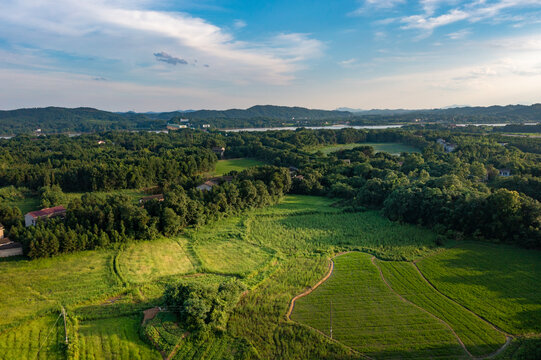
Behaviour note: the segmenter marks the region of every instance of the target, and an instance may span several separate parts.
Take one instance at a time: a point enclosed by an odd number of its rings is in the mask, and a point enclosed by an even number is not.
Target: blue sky
[[[0,12],[0,109],[42,106],[90,106],[113,111],[166,111],[180,109],[207,109],[243,108],[258,104],[292,105],[330,109],[341,107],[364,108],[427,108],[457,105],[481,105],[541,102],[541,0],[421,0],[247,1],[91,0],[1,0]]]

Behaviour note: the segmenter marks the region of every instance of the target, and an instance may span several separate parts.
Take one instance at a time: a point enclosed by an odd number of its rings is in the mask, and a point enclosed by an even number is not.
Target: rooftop
[[[67,212],[64,206],[57,206],[55,207],[47,208],[27,213],[26,215],[29,215],[35,218],[45,217],[63,213]]]

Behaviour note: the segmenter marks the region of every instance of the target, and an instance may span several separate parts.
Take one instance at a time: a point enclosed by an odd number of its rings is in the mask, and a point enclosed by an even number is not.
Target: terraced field
[[[440,291],[509,333],[516,334],[541,334],[541,293],[538,288],[541,283],[541,252],[502,245],[496,245],[477,243],[466,243],[422,260],[418,263],[418,267],[430,282]]]
[[[505,335],[477,316],[446,297],[440,293],[425,281],[412,263],[404,262],[396,262],[376,261],[386,280],[396,292],[409,301],[419,306],[449,324],[464,344],[471,354],[477,356],[486,355],[497,351],[506,341]]]
[[[59,359],[63,358],[64,326],[58,314],[44,316],[11,329],[1,334],[0,339],[0,360],[27,359],[38,359],[40,360]]]
[[[379,359],[394,358],[442,358],[455,359],[465,357],[465,352],[450,329],[444,324],[425,312],[402,300],[385,285],[376,266],[371,262],[371,255],[360,253],[349,253],[335,258],[335,268],[330,278],[308,296],[298,299],[291,316],[292,320],[300,322],[316,329],[330,336],[331,322],[332,315],[332,334],[333,338],[362,353]]]
[[[81,360],[105,359],[109,360],[134,360],[161,359],[160,354],[142,341],[139,335],[139,325],[142,318],[138,315],[133,316],[118,317],[82,322],[79,325],[77,340],[77,346],[78,350],[77,357]]]

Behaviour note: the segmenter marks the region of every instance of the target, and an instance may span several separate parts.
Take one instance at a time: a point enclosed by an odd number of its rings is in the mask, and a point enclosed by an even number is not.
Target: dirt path
[[[176,345],[169,355],[165,358],[164,359],[166,360],[170,360],[175,356],[179,349],[182,341],[185,338],[189,335],[189,332],[185,332],[181,337]]]
[[[289,308],[286,314],[286,319],[291,320],[290,316],[293,310],[295,303],[295,301],[302,297],[306,296],[312,292],[324,282],[331,276],[334,268],[334,262],[331,258],[330,260],[329,269],[326,275],[318,282],[313,286],[307,289],[307,290],[300,294],[296,296],[291,300]]]
[[[153,308],[148,309],[144,311],[143,310],[144,317],[141,325],[144,325],[146,322],[147,321],[154,319],[156,316],[161,310],[159,307],[155,307]]]

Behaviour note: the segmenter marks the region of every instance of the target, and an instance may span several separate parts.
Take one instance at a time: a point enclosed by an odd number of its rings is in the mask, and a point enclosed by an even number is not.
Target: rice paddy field
[[[226,333],[211,333],[205,338],[183,334],[184,327],[169,313],[159,313],[157,326],[177,329],[167,346],[172,359],[360,359],[366,354],[375,359],[459,359],[485,356],[499,350],[506,341],[505,333],[529,336],[513,342],[497,359],[514,359],[541,331],[539,283],[541,258],[537,252],[502,246],[463,242],[452,248],[437,247],[435,233],[420,227],[390,222],[374,211],[347,214],[326,197],[286,196],[280,204],[222,219],[198,229],[189,229],[180,237],[133,243],[116,250],[99,250],[30,261],[22,259],[0,260],[0,359],[160,359],[161,355],[142,329],[143,310],[163,305],[162,293],[166,284],[179,281],[217,284],[234,276],[249,288],[231,313]],[[318,283],[329,271],[330,259],[343,252],[349,252],[335,258],[335,267],[331,277],[310,294],[297,300],[290,318],[286,316],[292,299]],[[67,308],[70,345],[66,348],[63,342],[63,323],[54,325],[62,305]],[[330,338],[330,308],[333,315],[333,339]],[[43,335],[51,330],[52,336]]]
[[[386,152],[394,155],[398,155],[404,152],[409,153],[416,152],[420,152],[420,150],[412,146],[404,144],[398,143],[374,143],[369,142],[365,143],[358,143],[340,144],[324,146],[314,147],[307,149],[311,152],[315,152],[320,151],[325,155],[342,150],[346,150],[351,149],[362,146],[370,146],[374,148],[374,152]]]

